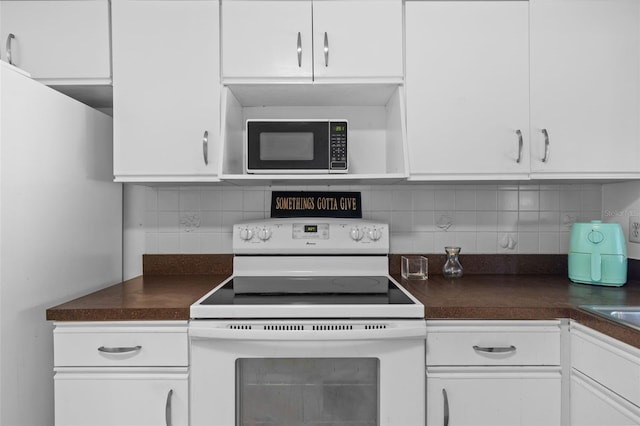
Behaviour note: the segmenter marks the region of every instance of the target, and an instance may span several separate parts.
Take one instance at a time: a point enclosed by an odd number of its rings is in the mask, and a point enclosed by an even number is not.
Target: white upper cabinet
[[[223,0],[221,10],[222,58],[223,76],[244,79],[259,78],[312,79],[312,8],[311,1],[272,0],[268,1],[242,0]]]
[[[529,58],[528,2],[521,1],[406,1],[406,70],[407,132],[410,167],[410,179],[420,180],[497,179],[520,179],[529,177]]]
[[[313,80],[330,79],[333,83],[345,78],[348,82],[354,79],[368,81],[381,79],[385,82],[394,81],[401,82],[403,78],[402,51],[402,2],[398,0],[319,0],[315,1],[259,0],[222,0],[222,70],[224,83],[252,81],[294,81],[309,82]]]
[[[100,80],[107,83],[111,82],[109,0],[63,1],[24,1],[2,0],[0,4],[0,42],[2,59],[30,73],[33,78],[38,79],[47,84],[75,84],[90,80]]]
[[[219,1],[200,0],[112,0],[113,24],[114,145],[114,173],[117,181],[142,182],[216,181],[220,132],[219,26]]]
[[[314,0],[313,5],[314,75],[316,80],[333,79],[381,79],[402,81],[403,72],[402,57],[402,5],[401,1],[385,0],[344,0],[340,1],[328,0]]]
[[[640,3],[636,0],[531,0],[531,169],[533,177],[618,177],[637,176],[639,171],[639,129],[640,31]]]

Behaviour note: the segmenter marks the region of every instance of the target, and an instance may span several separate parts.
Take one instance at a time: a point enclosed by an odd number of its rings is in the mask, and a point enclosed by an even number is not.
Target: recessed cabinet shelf
[[[336,184],[344,183],[363,184],[368,182],[389,183],[407,179],[407,166],[404,104],[404,86],[391,84],[282,84],[274,85],[262,84],[225,85],[222,92],[222,140],[220,158],[220,178],[225,181],[238,184],[292,183],[299,184],[309,183]],[[246,133],[246,120],[251,119],[346,119],[349,123],[348,149],[349,174],[250,174],[246,173],[245,155]]]

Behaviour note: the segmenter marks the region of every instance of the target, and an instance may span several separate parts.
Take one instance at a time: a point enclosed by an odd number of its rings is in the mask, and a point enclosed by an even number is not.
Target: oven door
[[[329,173],[329,121],[255,121],[247,120],[247,173],[315,173],[322,172]]]
[[[425,425],[425,324],[424,320],[386,321],[219,321],[197,320],[190,325],[191,356],[190,392],[191,408],[191,424],[197,426],[319,425],[420,426]]]

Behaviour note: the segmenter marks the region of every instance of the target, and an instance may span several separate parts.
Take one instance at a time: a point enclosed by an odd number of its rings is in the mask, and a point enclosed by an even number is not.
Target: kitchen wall
[[[640,259],[640,244],[629,242],[629,217],[640,217],[640,182],[635,181],[603,185],[603,221],[621,223],[627,243],[627,250],[628,258],[635,259]]]
[[[238,222],[269,217],[271,190],[344,190],[362,192],[363,218],[391,223],[391,252],[396,253],[441,253],[445,245],[460,245],[463,253],[501,253],[554,254],[567,252],[570,227],[573,222],[599,219],[603,216],[602,185],[589,184],[521,185],[432,185],[399,184],[383,186],[357,186],[251,187],[225,186],[191,187],[149,187],[125,185],[125,278],[141,274],[141,254],[146,253],[231,253],[231,225]]]

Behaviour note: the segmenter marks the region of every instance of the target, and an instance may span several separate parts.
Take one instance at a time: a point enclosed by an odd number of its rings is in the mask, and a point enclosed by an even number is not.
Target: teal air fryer
[[[570,280],[577,283],[601,285],[606,286],[621,286],[625,284],[627,279],[627,257],[625,241],[621,226],[617,223],[603,223],[597,219],[588,223],[575,223],[572,227],[568,260],[568,272]]]

